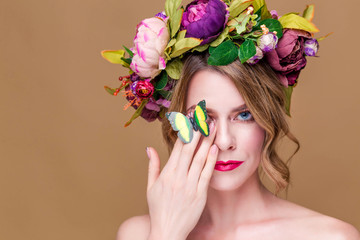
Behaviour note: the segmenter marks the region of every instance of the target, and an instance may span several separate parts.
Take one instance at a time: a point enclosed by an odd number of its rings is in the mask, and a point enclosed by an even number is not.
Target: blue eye
[[[253,120],[253,118],[250,112],[249,111],[245,111],[243,112],[242,112],[237,115],[237,119],[241,120],[242,121],[249,121]]]

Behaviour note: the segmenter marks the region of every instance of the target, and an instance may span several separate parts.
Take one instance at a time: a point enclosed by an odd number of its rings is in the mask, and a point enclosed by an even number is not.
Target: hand
[[[210,136],[203,138],[199,132],[195,132],[192,142],[185,144],[178,139],[175,144],[169,159],[160,174],[160,160],[155,149],[148,148],[148,154],[150,158],[147,191],[147,198],[151,223],[150,238],[159,240],[162,239],[186,239],[189,234],[197,224],[205,206],[209,182],[211,178],[217,158],[218,150],[217,146],[213,144],[216,133],[215,125],[211,123],[210,130]],[[203,141],[199,144],[200,139]]]

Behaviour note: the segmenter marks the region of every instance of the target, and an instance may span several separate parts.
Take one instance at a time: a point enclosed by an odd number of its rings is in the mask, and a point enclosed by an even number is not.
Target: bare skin
[[[204,70],[196,74],[190,82],[187,100],[187,109],[203,99],[206,100],[209,117],[212,119],[211,133],[209,137],[203,139],[197,131],[191,144],[184,144],[178,140],[164,169],[160,172],[160,161],[156,150],[152,148],[148,150],[150,161],[147,194],[150,215],[138,216],[126,220],[119,228],[117,239],[122,240],[134,239],[161,240],[215,240],[252,239],[270,240],[293,239],[360,240],[360,233],[352,226],[342,221],[321,214],[276,197],[263,186],[258,175],[258,169],[261,159],[261,152],[265,134],[264,130],[258,125],[246,107],[244,101],[231,80],[215,72]],[[216,161],[227,161],[229,160],[245,161],[244,163],[234,170],[222,172],[214,169]],[[218,88],[221,81],[221,89]]]

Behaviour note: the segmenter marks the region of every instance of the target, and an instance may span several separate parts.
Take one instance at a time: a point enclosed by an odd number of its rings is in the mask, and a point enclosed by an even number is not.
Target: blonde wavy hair
[[[287,164],[292,157],[297,153],[300,147],[299,142],[294,135],[290,132],[288,124],[286,120],[285,105],[285,95],[281,84],[276,75],[270,67],[265,61],[261,61],[254,65],[244,64],[237,60],[230,64],[225,66],[209,66],[207,63],[208,53],[197,54],[193,53],[185,58],[181,77],[175,86],[169,111],[175,111],[185,113],[186,109],[186,95],[189,84],[193,76],[198,72],[204,70],[209,70],[217,72],[231,79],[234,83],[249,109],[255,120],[266,132],[261,157],[261,168],[269,178],[276,185],[276,193],[287,188],[290,181],[290,173]],[[296,150],[285,163],[280,157],[276,149],[279,142],[285,135],[297,145]],[[176,132],[173,131],[168,120],[165,117],[162,122],[162,129],[163,137],[168,147],[170,153],[177,138]]]

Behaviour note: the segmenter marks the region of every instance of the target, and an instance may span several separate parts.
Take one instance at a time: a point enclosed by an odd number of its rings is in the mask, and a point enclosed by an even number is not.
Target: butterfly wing
[[[200,132],[205,136],[209,136],[209,126],[207,122],[206,123],[207,117],[206,105],[205,100],[201,100],[195,108],[194,115],[194,119],[197,126]]]
[[[181,113],[177,112],[170,112],[165,114],[170,123],[174,131],[178,131],[177,135],[184,143],[188,143],[192,141],[193,135],[193,131],[192,126],[189,120],[186,116]]]

